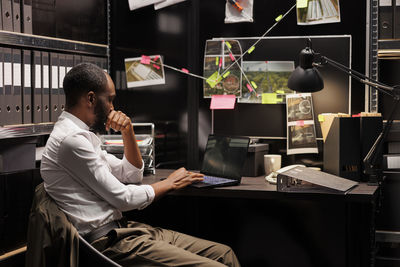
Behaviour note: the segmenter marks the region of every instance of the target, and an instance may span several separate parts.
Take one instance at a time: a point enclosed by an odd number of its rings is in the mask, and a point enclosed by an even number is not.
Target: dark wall
[[[254,23],[225,24],[225,1],[205,0],[190,0],[157,11],[151,6],[130,12],[127,1],[112,1],[112,72],[115,78],[115,70],[123,70],[123,58],[143,55],[160,54],[164,56],[164,63],[180,68],[184,67],[195,73],[202,75],[205,40],[217,37],[233,37],[260,36],[271,26],[275,23],[275,19],[278,15],[283,14],[292,7],[295,1],[254,1]],[[166,84],[162,85],[139,88],[118,92],[116,105],[123,109],[139,121],[148,121],[159,122],[172,121],[177,124],[181,132],[181,137],[188,143],[184,150],[188,151],[188,158],[196,159],[199,153],[198,146],[203,147],[207,136],[210,132],[211,116],[209,109],[210,99],[203,99],[202,86],[202,80],[188,77],[166,69]],[[295,9],[270,32],[270,36],[336,35],[347,34],[352,36],[353,45],[352,54],[352,67],[360,72],[365,73],[365,57],[366,1],[340,1],[341,17],[341,23],[306,26],[297,26]],[[352,85],[352,113],[361,112],[364,108],[364,87],[353,80]],[[332,101],[343,101],[340,99],[332,99]],[[199,121],[195,125],[190,123]]]

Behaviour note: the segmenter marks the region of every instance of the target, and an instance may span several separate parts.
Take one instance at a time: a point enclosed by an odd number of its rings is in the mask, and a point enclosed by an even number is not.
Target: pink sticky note
[[[154,64],[153,63],[153,67],[157,69],[161,69],[160,68],[158,65]]]
[[[235,58],[232,54],[231,52],[229,55],[232,61],[235,61]]]
[[[304,120],[301,120],[296,122],[296,126],[304,126]]]
[[[251,93],[252,91],[253,93],[253,89],[250,84],[247,83],[247,87]]]
[[[190,71],[184,68],[181,69],[181,70],[186,73],[190,73],[188,72]]]
[[[210,109],[234,109],[236,100],[236,96],[234,95],[213,95],[211,100]]]
[[[148,56],[142,55],[140,63],[145,64],[150,64],[150,57]]]

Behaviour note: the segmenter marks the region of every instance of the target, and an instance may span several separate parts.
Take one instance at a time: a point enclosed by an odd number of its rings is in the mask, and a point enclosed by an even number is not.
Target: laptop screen
[[[249,139],[242,137],[230,137],[226,136],[210,135],[206,147],[201,173],[209,175],[233,179],[241,179],[241,171],[247,155],[249,143]]]

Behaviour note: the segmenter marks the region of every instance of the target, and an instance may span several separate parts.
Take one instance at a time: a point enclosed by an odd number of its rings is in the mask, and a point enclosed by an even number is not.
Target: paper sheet
[[[154,4],[154,9],[157,10],[171,5],[185,1],[187,0],[166,0],[164,1],[163,1],[159,3]]]
[[[137,9],[150,5],[164,1],[162,0],[128,0],[129,4],[129,6],[130,10],[134,10]]]
[[[316,139],[316,134],[315,129],[313,108],[312,99],[311,93],[307,93],[303,94],[290,94],[286,95],[287,111],[287,154],[289,155],[293,154],[312,153],[318,153],[318,149]]]
[[[125,58],[125,65],[126,83],[128,88],[153,85],[161,84],[165,84],[165,79],[164,70],[161,57],[158,55],[149,56],[149,60],[143,60],[148,58],[146,56],[139,57],[133,58]]]

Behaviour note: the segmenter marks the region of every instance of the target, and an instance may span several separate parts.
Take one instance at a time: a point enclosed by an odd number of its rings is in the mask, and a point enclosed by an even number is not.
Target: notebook
[[[247,155],[249,143],[249,138],[243,137],[235,137],[216,135],[209,135],[204,156],[202,167],[200,172],[205,175],[204,177],[204,181],[192,184],[191,186],[202,188],[207,187],[217,187],[235,185],[239,185],[241,180],[241,172]]]

